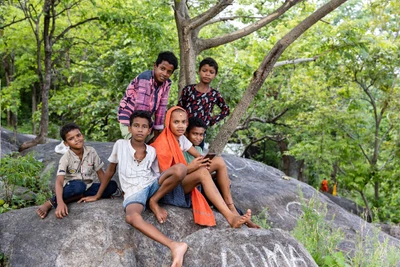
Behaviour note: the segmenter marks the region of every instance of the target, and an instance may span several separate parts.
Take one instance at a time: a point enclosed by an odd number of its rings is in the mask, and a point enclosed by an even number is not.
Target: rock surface
[[[232,184],[232,193],[236,205],[243,210],[250,208],[253,214],[258,214],[267,208],[268,220],[272,227],[269,231],[244,228],[238,229],[231,229],[221,214],[215,211],[217,226],[212,228],[206,228],[194,224],[191,210],[170,206],[164,206],[169,214],[168,221],[160,226],[151,212],[147,211],[143,214],[145,220],[151,223],[172,239],[183,241],[189,243],[189,249],[185,257],[184,266],[317,266],[306,250],[289,233],[296,225],[297,219],[302,215],[300,189],[306,201],[315,196],[321,203],[326,204],[328,212],[326,222],[345,232],[345,238],[341,243],[339,249],[350,254],[354,251],[358,233],[364,236],[372,232],[373,225],[366,222],[359,217],[346,211],[310,186],[294,179],[287,180],[282,178],[284,174],[278,170],[255,161],[224,154]],[[69,204],[69,215],[62,220],[56,219],[52,210],[46,219],[42,220],[36,215],[34,207],[8,212],[0,215],[0,251],[8,256],[11,266],[169,266],[172,256],[167,248],[151,240],[125,223],[121,199],[105,199],[92,203]],[[61,155],[55,154],[54,149],[59,142],[51,142],[31,149],[25,152],[36,151],[36,157],[47,165],[56,166]],[[87,142],[87,145],[93,146],[106,164],[114,143]],[[400,241],[380,231],[379,239],[383,242],[386,238],[391,246],[400,247]],[[119,181],[117,175],[112,178]]]

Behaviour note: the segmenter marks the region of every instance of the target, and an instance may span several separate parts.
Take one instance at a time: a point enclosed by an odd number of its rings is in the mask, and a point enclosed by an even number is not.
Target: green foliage
[[[268,221],[268,208],[264,208],[258,215],[252,216],[252,221],[256,224],[263,228],[264,229],[270,229],[271,227],[270,223]]]
[[[6,211],[23,207],[33,204],[38,204],[49,198],[51,194],[48,184],[50,177],[50,171],[42,177],[39,177],[43,168],[43,164],[35,159],[32,153],[25,156],[21,156],[17,154],[4,156],[0,161],[0,180],[5,190],[5,199],[0,200],[0,213],[6,212]],[[24,200],[18,197],[15,193],[17,187],[25,187],[28,193],[30,191],[36,194],[36,198],[34,203],[28,203]]]
[[[399,154],[399,102],[394,100],[399,98],[398,66],[400,62],[398,50],[398,41],[393,33],[387,30],[385,21],[380,20],[384,14],[390,13],[393,4],[383,0],[377,5],[362,4],[352,1],[350,5],[342,8],[347,10],[338,16],[338,21],[333,17],[335,25],[325,24],[307,32],[305,36],[308,40],[295,48],[312,43],[316,44],[314,54],[324,53],[316,62],[295,67],[291,67],[290,82],[281,92],[282,100],[294,112],[285,117],[283,122],[290,127],[283,130],[289,141],[289,149],[288,154],[305,161],[305,173],[308,178],[312,177],[316,187],[323,177],[330,177],[336,168],[335,178],[340,185],[339,194],[345,190],[361,193],[366,196],[366,202],[372,207],[377,207],[379,219],[396,222],[400,220],[398,211],[399,201],[397,197],[392,197],[394,192],[398,192],[398,186],[393,183],[397,176],[399,166],[395,155]],[[379,182],[379,198],[375,199],[374,187]],[[286,73],[285,68],[279,72]],[[363,207],[367,203],[362,202]]]
[[[6,255],[4,255],[1,251],[0,254],[0,267],[7,267],[9,266],[8,261],[8,259]]]
[[[301,189],[299,191],[302,207],[303,215],[298,219],[296,227],[292,230],[291,234],[300,242],[301,242],[314,259],[318,266],[324,266],[328,267],[337,266],[346,266],[346,259],[342,252],[338,251],[338,246],[345,234],[339,229],[335,229],[330,222],[325,220],[327,212],[326,206],[319,202],[319,200],[316,195],[308,201],[304,199]]]
[[[380,239],[381,230],[373,226],[371,231],[366,230],[366,223],[361,226],[361,232],[357,233],[357,239],[355,242],[355,248],[353,256],[343,254],[338,248],[339,243],[343,240],[344,234],[340,228],[334,228],[330,221],[326,221],[327,211],[326,206],[321,203],[316,195],[309,200],[305,200],[302,192],[299,188],[299,193],[302,206],[303,215],[298,219],[296,227],[292,230],[291,234],[300,242],[301,242],[314,259],[318,266],[330,266],[345,267],[349,266],[372,267],[379,267],[384,266],[395,267],[400,261],[400,254],[398,254],[398,248],[394,245],[389,245],[389,238]]]
[[[356,243],[355,255],[351,260],[351,266],[379,267],[383,266],[396,267],[400,261],[400,255],[398,252],[398,248],[392,245],[389,245],[389,240],[386,236],[383,241],[379,238],[381,231],[378,227],[374,227],[371,231],[367,230],[366,225],[362,225],[360,234],[358,232],[358,239]]]

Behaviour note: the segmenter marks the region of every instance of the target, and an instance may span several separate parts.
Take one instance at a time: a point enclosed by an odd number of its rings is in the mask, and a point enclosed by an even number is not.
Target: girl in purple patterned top
[[[200,62],[199,71],[200,82],[197,84],[188,85],[184,88],[178,101],[178,105],[184,108],[187,112],[189,118],[194,117],[198,117],[204,121],[207,126],[211,126],[228,116],[230,112],[229,108],[221,94],[216,90],[210,87],[210,84],[216,76],[218,72],[218,64],[213,58],[205,58]],[[218,115],[212,116],[214,105],[217,105],[221,111]]]

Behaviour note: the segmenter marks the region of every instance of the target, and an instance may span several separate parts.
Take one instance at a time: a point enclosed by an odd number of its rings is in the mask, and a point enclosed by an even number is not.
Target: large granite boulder
[[[350,255],[355,250],[355,246],[360,234],[364,236],[372,232],[373,225],[366,222],[359,217],[346,211],[310,186],[294,179],[287,179],[281,171],[258,162],[226,154],[224,156],[232,183],[233,198],[237,206],[243,210],[250,208],[253,214],[257,214],[267,209],[269,222],[273,227],[269,230],[249,229],[245,227],[238,229],[231,229],[220,213],[216,212],[217,227],[206,228],[194,224],[191,210],[170,206],[164,206],[169,214],[167,222],[161,225],[156,220],[153,214],[148,211],[144,212],[144,219],[155,225],[164,233],[173,239],[187,242],[190,247],[185,257],[184,266],[316,266],[315,262],[301,244],[292,238],[289,233],[296,225],[298,218],[302,215],[300,191],[306,200],[316,198],[327,207],[327,222],[345,232],[345,238],[341,243],[339,249]],[[121,199],[99,200],[93,203],[71,204],[69,215],[62,220],[56,219],[52,211],[46,219],[42,220],[36,215],[34,207],[9,212],[0,215],[0,251],[9,257],[11,266],[168,266],[171,262],[169,249],[151,240],[125,223]],[[55,154],[54,149],[58,142],[51,142],[31,149],[25,152],[36,151],[36,157],[47,165],[56,166],[61,155]],[[113,143],[86,142],[95,148],[105,163],[112,149]],[[388,240],[391,246],[400,247],[400,241],[380,231],[379,236],[380,241]],[[112,178],[119,181],[117,175]]]
[[[35,207],[8,212],[0,216],[0,250],[9,257],[10,266],[39,266],[43,267],[64,266],[169,266],[171,262],[171,255],[168,249],[135,230],[124,221],[124,213],[121,205],[122,199],[104,199],[94,203],[76,203],[69,205],[70,209],[69,215],[61,220],[54,217],[53,213],[44,220],[39,219],[35,212]],[[156,220],[154,215],[150,212],[146,211],[144,215],[145,220],[155,225],[164,233],[173,239],[187,242],[189,248],[184,261],[184,266],[264,266],[264,262],[275,263],[267,266],[317,266],[305,248],[286,232],[280,229],[264,230],[249,229],[245,227],[238,229],[231,229],[220,214],[216,212],[217,227],[209,228],[198,226],[193,223],[191,210],[166,205],[169,215],[167,222],[161,225]]]

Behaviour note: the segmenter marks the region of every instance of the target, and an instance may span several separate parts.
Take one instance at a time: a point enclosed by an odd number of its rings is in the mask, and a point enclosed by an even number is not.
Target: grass
[[[367,223],[361,226],[361,231],[355,235],[358,237],[355,241],[355,250],[353,255],[340,251],[339,246],[345,235],[343,231],[332,223],[334,218],[330,221],[326,219],[327,211],[326,204],[321,203],[317,195],[308,200],[304,199],[301,189],[299,192],[303,214],[298,220],[296,226],[291,232],[292,236],[302,244],[314,259],[318,266],[325,267],[347,267],[351,266],[364,267],[395,267],[400,265],[400,248],[390,245],[388,238],[383,239],[379,239],[381,231],[378,227],[366,227]],[[266,208],[261,213],[253,217],[253,221],[265,229],[270,229],[271,225],[268,221],[268,213]]]

